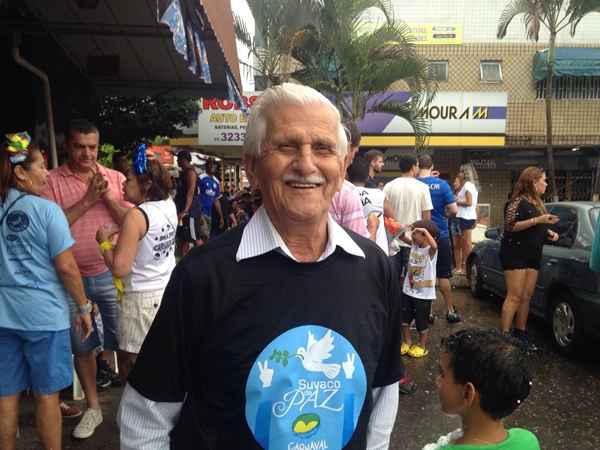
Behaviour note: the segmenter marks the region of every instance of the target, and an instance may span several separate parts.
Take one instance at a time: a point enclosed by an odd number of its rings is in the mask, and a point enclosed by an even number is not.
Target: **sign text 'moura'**
[[[204,98],[202,101],[202,110],[238,110],[241,108],[234,102],[226,99]],[[251,97],[242,96],[243,101],[246,107],[250,108],[259,96],[249,96]]]
[[[449,119],[459,120],[466,119],[468,120],[470,117],[470,108],[468,107],[463,110],[459,115],[459,109],[455,106],[445,105],[441,106],[433,105],[423,111],[422,117],[426,119],[440,119],[444,120]]]

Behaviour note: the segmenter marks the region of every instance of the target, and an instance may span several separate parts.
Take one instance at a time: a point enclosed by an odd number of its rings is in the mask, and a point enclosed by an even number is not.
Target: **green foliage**
[[[98,154],[98,162],[106,167],[112,167],[113,155],[120,152],[113,144],[105,143],[101,145]]]
[[[104,97],[97,104],[95,121],[100,129],[102,141],[111,143],[120,148],[129,148],[142,141],[150,141],[157,136],[164,136],[175,137],[181,134],[179,127],[189,127],[197,117],[198,105],[197,100],[166,97]]]
[[[354,120],[362,119],[369,112],[382,112],[391,113],[403,118],[412,126],[418,142],[429,132],[430,123],[421,113],[433,99],[437,87],[428,80],[428,64],[417,55],[414,40],[407,25],[394,18],[391,2],[380,0],[314,0],[318,7],[318,12],[313,23],[303,29],[292,53],[303,67],[292,75],[300,81],[333,95],[337,105],[344,117]],[[375,94],[390,92],[391,85],[402,80],[411,94],[411,101],[400,103],[387,98],[377,104],[367,107],[367,100]],[[371,27],[365,27],[364,14],[366,9],[377,10],[383,20]]]
[[[512,0],[507,5],[501,15],[498,26],[497,35],[499,39],[505,38],[508,27],[517,16],[522,16],[522,21],[525,26],[528,39],[538,42],[541,28],[546,28],[551,36],[555,36],[564,29],[569,28],[572,35],[576,33],[577,26],[586,15],[593,12],[600,12],[600,0]]]

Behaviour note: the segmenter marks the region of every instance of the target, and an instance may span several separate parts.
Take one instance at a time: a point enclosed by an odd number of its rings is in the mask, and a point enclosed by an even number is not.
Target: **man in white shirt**
[[[428,187],[416,179],[418,172],[417,160],[415,156],[406,154],[399,157],[399,167],[401,175],[385,185],[384,191],[388,206],[385,211],[385,215],[392,218],[403,225],[410,225],[419,220],[431,220],[431,212],[433,208],[431,197]],[[396,255],[396,262],[400,277],[402,279],[410,251],[410,246],[399,239],[395,239],[391,244],[390,255]]]

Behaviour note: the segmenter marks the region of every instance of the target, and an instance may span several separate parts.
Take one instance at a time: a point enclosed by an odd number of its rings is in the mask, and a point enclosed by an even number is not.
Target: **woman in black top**
[[[529,346],[526,328],[530,301],[534,292],[542,257],[543,246],[546,240],[558,241],[558,234],[549,229],[549,225],[557,223],[558,217],[547,213],[540,196],[545,192],[547,185],[545,172],[541,169],[536,167],[528,167],[521,174],[515,186],[509,202],[505,205],[504,233],[500,250],[500,259],[505,275],[507,294],[503,306],[501,316],[501,331],[508,333],[514,321],[515,327],[512,331],[513,336],[519,339],[525,346]]]

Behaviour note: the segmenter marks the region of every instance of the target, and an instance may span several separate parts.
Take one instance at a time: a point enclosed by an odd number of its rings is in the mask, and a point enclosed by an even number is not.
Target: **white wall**
[[[463,41],[468,43],[497,41],[496,34],[498,21],[505,6],[511,0],[393,0],[394,11],[395,17],[409,23],[463,25]],[[592,13],[579,24],[575,38],[571,38],[568,29],[564,30],[558,37],[558,43],[574,45],[579,44],[600,44],[600,13]],[[525,28],[520,17],[516,17],[513,21],[503,42],[526,42]],[[547,42],[548,34],[544,31],[540,36],[540,43]]]

